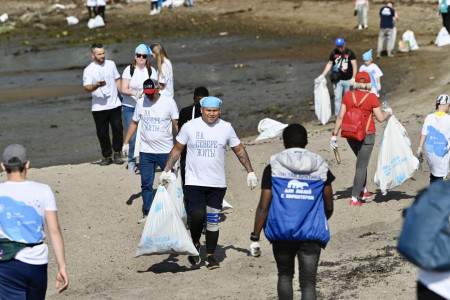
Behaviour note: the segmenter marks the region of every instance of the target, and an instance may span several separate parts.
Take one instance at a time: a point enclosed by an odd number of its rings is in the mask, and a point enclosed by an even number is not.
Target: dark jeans
[[[430,290],[424,285],[418,281],[417,284],[417,299],[420,300],[444,300],[447,299],[443,297]]]
[[[98,10],[97,14],[101,16],[106,23],[105,16],[105,6],[98,6]]]
[[[440,181],[444,180],[444,177],[437,177],[432,174],[430,174],[430,184],[435,181]]]
[[[123,135],[122,114],[122,110],[121,106],[113,109],[100,111],[93,111],[92,114],[95,122],[98,140],[99,140],[103,157],[110,157],[112,154],[112,149],[115,152],[121,152],[123,144]],[[109,132],[109,126],[111,126],[112,134],[112,147],[111,144]]]
[[[299,266],[299,279],[301,290],[302,300],[316,300],[316,277],[321,248],[320,244],[315,241],[297,241],[287,242],[281,241],[272,243],[274,256],[277,264],[278,272],[278,282],[277,286],[278,296],[280,300],[289,299],[293,299],[293,292],[292,281],[295,271],[295,258],[297,255]]]
[[[143,214],[148,215],[150,209],[152,204],[154,195],[153,192],[153,186],[155,174],[155,165],[158,164],[162,171],[167,163],[168,153],[157,153],[159,154],[152,153],[148,153],[140,152],[140,165],[141,183],[143,203]]]
[[[443,25],[447,30],[450,34],[450,12],[448,13],[442,13]],[[450,9],[450,6],[447,8]]]
[[[360,141],[349,139],[347,139],[349,145],[357,158],[356,163],[356,168],[353,185],[352,192],[352,196],[358,198],[363,187],[366,187],[367,173],[367,168],[369,163],[375,140],[375,134],[367,134],[364,140]]]

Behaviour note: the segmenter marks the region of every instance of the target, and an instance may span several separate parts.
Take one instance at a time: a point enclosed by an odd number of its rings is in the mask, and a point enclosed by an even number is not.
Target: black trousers
[[[112,154],[112,150],[115,152],[119,152],[122,150],[123,142],[123,132],[122,117],[121,106],[113,109],[100,111],[93,111],[92,114],[95,122],[97,134],[98,139],[100,144],[103,157],[110,157]],[[111,144],[109,132],[109,126],[111,126],[112,134],[112,147]]]

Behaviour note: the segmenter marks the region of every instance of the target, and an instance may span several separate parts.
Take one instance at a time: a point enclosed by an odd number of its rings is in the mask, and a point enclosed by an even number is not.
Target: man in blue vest
[[[260,200],[256,211],[254,227],[251,237],[250,253],[257,258],[261,254],[259,241],[262,228],[264,227],[265,236],[273,244],[273,251],[278,270],[278,279],[277,290],[279,299],[293,299],[292,279],[295,272],[295,257],[298,256],[299,264],[299,277],[302,299],[316,299],[316,277],[321,248],[325,248],[330,236],[327,220],[331,217],[333,210],[333,193],[331,183],[335,178],[329,170],[328,165],[322,157],[305,149],[307,142],[307,131],[301,124],[291,124],[283,130],[283,139],[285,150],[271,157],[269,165],[265,168],[262,179]]]

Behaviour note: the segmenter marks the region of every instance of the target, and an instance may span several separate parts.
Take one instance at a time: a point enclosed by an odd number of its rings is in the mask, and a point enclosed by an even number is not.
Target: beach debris
[[[87,25],[89,29],[91,29],[105,26],[105,23],[103,19],[100,15],[98,15],[94,18],[89,19],[89,20]]]
[[[436,38],[435,43],[438,46],[445,46],[450,44],[450,35],[448,32],[445,27],[442,27],[438,34]]]
[[[228,32],[220,32],[219,35],[222,36],[227,36],[228,34]]]
[[[77,18],[73,16],[68,16],[70,17],[66,17],[66,19],[68,23],[69,27],[71,25],[75,25],[79,23],[79,22],[78,18]]]
[[[264,139],[279,137],[281,136],[283,131],[288,125],[289,124],[284,124],[278,121],[268,118],[264,118],[259,122],[258,126],[258,130],[261,134],[254,140],[256,141]]]
[[[3,13],[0,17],[0,20],[3,24],[8,18],[8,14],[7,13]]]

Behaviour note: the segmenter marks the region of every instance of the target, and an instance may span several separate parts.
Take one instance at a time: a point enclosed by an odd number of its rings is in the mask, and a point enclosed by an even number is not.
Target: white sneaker
[[[146,214],[142,219],[138,220],[138,224],[142,224],[146,222],[148,216]]]
[[[128,162],[127,173],[130,174],[134,174],[135,172],[136,166],[135,162]]]
[[[150,11],[149,15],[154,15],[159,13],[157,9],[154,9]]]
[[[156,14],[159,14],[161,11],[161,7],[158,6],[157,11],[156,9]]]
[[[358,25],[358,30],[361,30],[362,29],[362,25]]]
[[[366,23],[364,26],[364,29],[367,29],[368,27],[368,25]]]

